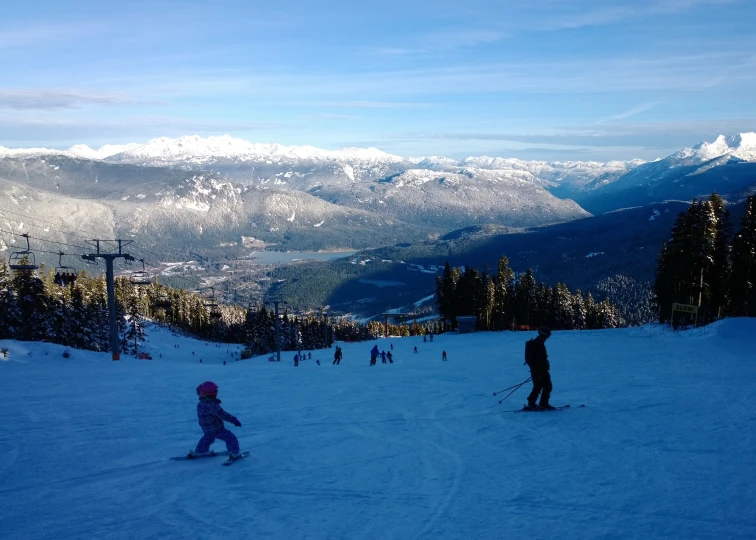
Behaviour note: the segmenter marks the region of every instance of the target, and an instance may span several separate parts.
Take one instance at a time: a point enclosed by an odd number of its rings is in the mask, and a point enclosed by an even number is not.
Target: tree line
[[[106,281],[104,276],[90,276],[83,270],[74,278],[62,280],[42,264],[38,271],[11,270],[4,260],[0,262],[0,339],[16,339],[24,341],[46,341],[85,350],[110,351]],[[246,309],[236,306],[219,304],[199,294],[162,285],[155,280],[149,284],[134,284],[128,277],[117,277],[114,282],[116,311],[121,353],[137,354],[146,338],[145,325],[148,318],[172,329],[203,340],[246,344],[247,356],[272,353],[277,350],[275,314],[263,305]],[[316,314],[295,315],[285,309],[279,318],[278,334],[282,351],[311,350],[330,347],[333,341],[365,341],[381,336],[385,328],[376,320],[365,324],[346,318],[323,317]],[[389,330],[393,336],[439,330],[439,325],[429,322],[412,328],[393,324]]]
[[[481,272],[473,267],[453,268],[446,262],[442,275],[436,277],[436,300],[442,319],[451,321],[452,329],[458,326],[457,318],[461,316],[476,316],[476,327],[481,330],[499,330],[532,328],[547,326],[553,329],[592,329],[621,327],[626,324],[616,306],[606,299],[596,303],[589,291],[584,295],[577,289],[573,294],[565,284],[559,283],[552,286],[537,282],[531,269],[516,277],[505,255],[498,260],[497,271],[493,274],[487,269]]]
[[[654,287],[659,322],[666,323],[672,320],[673,303],[686,304],[698,307],[698,324],[705,324],[725,316],[756,316],[756,194],[747,198],[739,229],[734,235],[730,214],[723,199],[714,192],[707,200],[694,200],[688,210],[679,214],[670,232],[670,237],[663,245],[659,254]],[[677,313],[675,317],[675,324],[692,322],[692,315]]]

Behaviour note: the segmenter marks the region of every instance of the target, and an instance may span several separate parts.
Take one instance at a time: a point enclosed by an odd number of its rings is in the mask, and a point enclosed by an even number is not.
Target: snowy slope
[[[313,351],[313,359],[292,368],[290,352],[280,364],[258,359],[221,365],[235,347],[202,343],[150,330],[152,361],[110,361],[107,354],[75,351],[68,360],[61,357],[62,346],[2,341],[11,358],[0,362],[4,390],[0,396],[0,491],[3,500],[0,522],[4,540],[101,538],[118,539],[437,539],[752,538],[756,522],[754,472],[756,465],[752,404],[756,398],[755,319],[734,319],[693,331],[674,333],[658,327],[586,332],[555,332],[547,344],[552,365],[553,403],[587,404],[586,408],[554,413],[514,414],[503,411],[521,406],[527,393],[523,388],[500,406],[491,393],[528,377],[521,361],[526,332],[438,336],[432,345],[417,338],[378,340],[380,349],[394,345],[395,365],[367,366],[371,343],[345,344],[342,366],[330,365],[331,351]],[[166,461],[194,446],[200,434],[195,415],[195,385],[208,378],[217,381],[224,407],[239,417],[244,427],[232,428],[252,457],[226,469],[218,458],[191,462]],[[442,349],[448,352],[449,362],[440,362]]]

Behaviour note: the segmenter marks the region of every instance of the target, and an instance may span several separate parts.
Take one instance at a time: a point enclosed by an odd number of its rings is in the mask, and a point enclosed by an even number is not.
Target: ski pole
[[[521,383],[515,387],[512,391],[499,401],[499,405],[500,404],[510,396],[518,389],[525,384],[531,380],[530,377],[529,379]]]
[[[504,389],[497,392],[494,392],[493,395],[496,396],[496,395],[512,389],[528,382],[532,380],[529,377],[527,380],[522,383],[516,384],[507,388]]]

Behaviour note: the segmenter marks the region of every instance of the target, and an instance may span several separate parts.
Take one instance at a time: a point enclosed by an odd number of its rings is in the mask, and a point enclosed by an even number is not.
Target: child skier
[[[198,420],[204,434],[197,445],[194,454],[204,454],[209,452],[209,448],[216,438],[225,442],[229,455],[229,459],[236,459],[240,457],[238,440],[235,435],[224,426],[224,421],[231,423],[237,427],[241,427],[239,420],[225,411],[220,405],[221,401],[217,399],[218,387],[214,382],[206,381],[199,385],[196,389],[199,400],[197,407]]]

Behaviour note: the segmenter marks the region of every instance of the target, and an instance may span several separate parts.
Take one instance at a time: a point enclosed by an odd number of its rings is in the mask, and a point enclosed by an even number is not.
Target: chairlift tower
[[[112,360],[120,360],[119,345],[119,341],[116,312],[114,286],[114,268],[113,263],[115,259],[122,258],[128,261],[135,261],[134,257],[129,254],[122,252],[122,248],[126,245],[132,243],[132,241],[116,240],[103,240],[95,239],[89,243],[97,250],[93,253],[82,255],[82,259],[92,262],[96,262],[96,259],[101,258],[105,260],[106,264],[106,279],[110,328],[110,340]],[[102,242],[117,243],[117,252],[102,252],[100,244]]]

